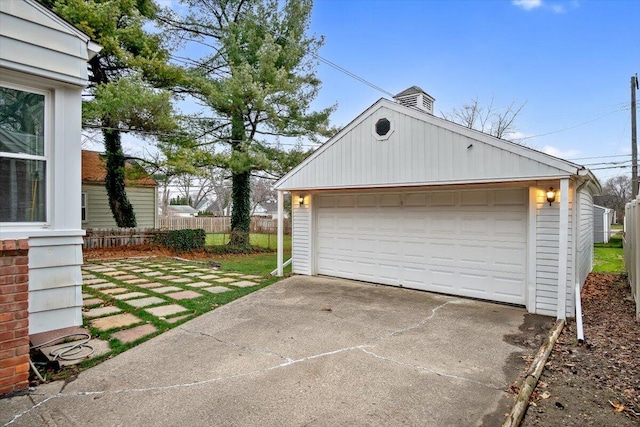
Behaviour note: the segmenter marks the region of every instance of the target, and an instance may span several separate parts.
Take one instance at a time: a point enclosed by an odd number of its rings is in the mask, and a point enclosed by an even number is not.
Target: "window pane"
[[[0,152],[21,153],[40,156],[44,156],[44,95],[36,94],[8,88],[0,87]]]
[[[81,219],[82,221],[86,221],[86,193],[81,193]]]
[[[45,161],[40,161],[6,158],[0,157],[0,222],[46,222],[46,214]]]

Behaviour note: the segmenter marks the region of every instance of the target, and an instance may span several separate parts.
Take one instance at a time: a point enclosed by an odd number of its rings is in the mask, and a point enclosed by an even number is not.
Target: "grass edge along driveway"
[[[110,349],[108,353],[80,363],[80,368],[88,368],[182,324],[216,308],[270,285],[282,278],[269,275],[276,265],[276,253],[263,253],[262,254],[236,255],[214,259],[222,265],[219,269],[201,261],[185,261],[172,258],[120,259],[89,261],[83,266],[83,281],[88,283],[83,285],[83,299],[94,302],[83,307],[84,313],[104,307],[115,307],[121,311],[94,317],[83,316],[83,325],[90,330],[92,336],[109,342]],[[210,274],[239,281],[248,280],[255,282],[255,286],[242,287],[234,286],[233,281],[222,283],[213,278],[209,279],[211,287],[228,287],[228,291],[220,293],[213,293],[206,291],[204,286],[194,287],[189,285],[203,281],[199,278]],[[95,327],[95,320],[108,318],[111,314],[131,314],[139,318],[139,322],[109,329],[100,329]],[[121,342],[113,334],[144,325],[152,325],[156,330],[131,342]],[[158,316],[149,313],[147,309],[172,304],[184,307],[185,311],[167,316]],[[170,292],[193,291],[202,295],[197,298],[173,300],[170,293],[158,291],[168,287],[178,288]],[[151,297],[164,300],[150,306],[136,307],[134,301]],[[125,299],[118,298],[132,293],[144,294]],[[147,287],[143,279],[151,283],[158,283],[157,287]],[[163,275],[177,276],[177,279],[162,279]],[[125,276],[136,276],[136,279],[119,279]],[[94,279],[101,279],[102,283],[90,284]],[[202,276],[193,276],[199,272]],[[114,289],[122,290],[110,293]]]

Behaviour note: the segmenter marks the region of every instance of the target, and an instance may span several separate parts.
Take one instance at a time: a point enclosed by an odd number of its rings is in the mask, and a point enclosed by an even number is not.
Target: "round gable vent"
[[[376,128],[376,134],[380,136],[384,136],[388,134],[390,132],[391,128],[391,124],[389,120],[385,118],[382,118],[377,121],[375,126]]]
[[[393,132],[394,129],[393,122],[386,118],[379,118],[375,123],[373,133],[377,140],[385,140],[389,138]]]

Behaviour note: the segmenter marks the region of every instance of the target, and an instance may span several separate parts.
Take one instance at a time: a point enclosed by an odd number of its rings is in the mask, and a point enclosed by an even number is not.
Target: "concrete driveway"
[[[500,425],[513,400],[507,389],[526,366],[522,356],[535,354],[532,334],[543,333],[552,319],[526,315],[525,309],[415,291],[328,278],[292,277],[199,317],[80,374],[76,379],[39,386],[32,395],[0,400],[0,423],[18,426],[151,426],[375,426],[380,425],[451,426]],[[528,347],[514,343],[531,343]]]

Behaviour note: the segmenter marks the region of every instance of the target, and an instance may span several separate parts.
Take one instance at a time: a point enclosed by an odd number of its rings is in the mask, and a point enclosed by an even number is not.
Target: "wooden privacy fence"
[[[158,218],[158,228],[174,230],[187,229],[203,229],[207,233],[229,233],[231,229],[231,224],[230,217],[203,217],[182,217]],[[277,219],[252,217],[251,222],[250,231],[254,233],[277,234]],[[291,234],[291,221],[285,218],[284,225],[284,234]]]
[[[150,243],[159,230],[150,228],[115,228],[111,229],[87,229],[82,248],[105,248],[146,244]],[[229,234],[231,229],[230,217],[205,217],[175,218],[159,218],[157,228],[166,230],[197,229],[204,229],[206,233],[215,234]],[[251,219],[251,233],[277,234],[277,220],[257,217]],[[284,234],[291,234],[291,220],[284,220]]]
[[[623,239],[625,263],[632,292],[636,305],[636,319],[640,321],[640,224],[640,200],[636,199],[626,204],[625,209],[624,228]]]
[[[157,230],[150,228],[116,228],[114,229],[87,229],[86,234],[83,239],[83,248],[104,248],[135,245],[152,243],[151,242]]]

